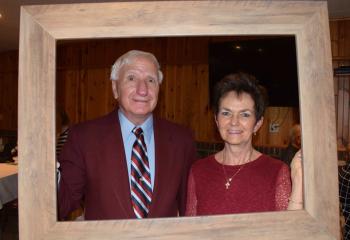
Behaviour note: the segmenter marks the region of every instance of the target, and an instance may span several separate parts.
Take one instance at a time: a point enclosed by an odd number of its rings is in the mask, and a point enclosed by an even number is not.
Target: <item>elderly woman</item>
[[[283,162],[263,154],[254,149],[252,145],[252,138],[263,124],[263,113],[266,105],[262,89],[257,85],[254,76],[242,73],[225,76],[216,86],[214,97],[215,120],[220,134],[225,144],[223,150],[215,154],[194,163],[191,169],[188,181],[186,216],[255,212],[302,209],[302,180],[301,155],[299,151],[294,158],[291,169]],[[291,177],[293,182],[293,190],[291,186]]]

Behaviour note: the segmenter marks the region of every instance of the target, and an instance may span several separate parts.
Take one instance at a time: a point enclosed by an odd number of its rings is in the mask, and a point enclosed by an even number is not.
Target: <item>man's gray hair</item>
[[[158,72],[158,80],[159,84],[162,82],[163,78],[163,74],[160,69],[160,65],[158,61],[155,56],[151,53],[138,50],[131,50],[121,56],[116,60],[111,69],[111,73],[110,78],[113,82],[114,81],[119,79],[120,70],[124,65],[132,63],[133,61],[139,57],[144,57],[149,59],[154,63],[157,68]]]

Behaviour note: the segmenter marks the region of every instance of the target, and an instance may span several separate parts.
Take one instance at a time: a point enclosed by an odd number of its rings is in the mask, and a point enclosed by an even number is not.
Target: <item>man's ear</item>
[[[112,88],[113,94],[115,99],[118,99],[118,91],[117,80],[113,80],[111,81],[112,83]]]
[[[260,117],[262,118],[258,121],[257,122],[254,127],[254,131],[253,129],[254,133],[255,133],[260,129],[263,123],[264,117]]]

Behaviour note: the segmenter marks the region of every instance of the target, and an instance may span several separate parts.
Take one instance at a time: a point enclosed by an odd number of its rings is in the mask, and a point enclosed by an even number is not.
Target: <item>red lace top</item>
[[[288,200],[291,190],[290,168],[281,161],[270,157],[266,155],[262,155],[255,160],[245,164],[235,166],[223,165],[216,161],[213,155],[193,163],[188,180],[188,188],[186,214],[188,216],[205,215],[226,214],[286,210],[288,206]],[[230,185],[227,190],[225,184],[228,178],[234,176]],[[225,176],[223,168],[225,167],[226,177]],[[235,174],[239,169],[239,173]]]

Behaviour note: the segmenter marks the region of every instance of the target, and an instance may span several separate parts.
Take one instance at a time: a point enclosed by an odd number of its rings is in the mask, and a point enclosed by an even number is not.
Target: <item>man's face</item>
[[[120,109],[129,120],[135,124],[138,125],[142,124],[152,112],[156,106],[157,102],[159,89],[158,74],[157,68],[152,61],[144,57],[137,57],[130,63],[123,66],[120,70],[119,75],[119,79],[115,81],[112,81],[112,85],[114,96],[118,100]]]

